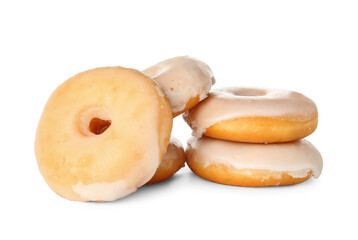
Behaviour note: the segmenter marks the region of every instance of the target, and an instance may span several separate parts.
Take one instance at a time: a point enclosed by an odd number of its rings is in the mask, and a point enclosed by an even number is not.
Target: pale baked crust
[[[154,174],[167,149],[172,126],[172,116],[170,104],[163,92],[154,81],[139,71],[120,67],[107,67],[94,69],[78,74],[61,84],[53,93],[46,104],[37,129],[35,144],[35,151],[39,169],[49,186],[58,194],[71,200],[88,201],[111,201],[129,194],[148,181]],[[85,131],[87,114],[106,116],[112,122],[108,129],[99,135],[92,134]]]

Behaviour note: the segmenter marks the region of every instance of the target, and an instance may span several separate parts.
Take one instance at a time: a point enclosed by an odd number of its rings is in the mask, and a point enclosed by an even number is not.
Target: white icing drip
[[[204,63],[194,58],[185,56],[167,59],[142,71],[158,83],[168,97],[171,103],[172,109],[174,113],[184,110],[188,101],[193,98],[199,95],[199,101],[203,100],[207,95],[213,83],[214,83],[213,74],[210,68]]]
[[[183,115],[184,119],[194,130],[193,135],[199,137],[211,126],[219,122],[232,119],[246,117],[266,117],[279,118],[285,120],[300,121],[302,122],[310,120],[318,114],[316,105],[312,100],[299,93],[286,90],[276,89],[246,88],[229,87],[228,88],[216,89],[211,91],[206,99],[190,110]]]
[[[311,143],[306,140],[302,140],[286,143],[260,144],[243,143],[219,140],[206,137],[189,139],[187,151],[192,160],[201,162],[205,168],[213,164],[222,164],[233,167],[237,169],[251,169],[275,171],[289,171],[290,176],[297,177],[307,176],[307,169],[312,170],[314,177],[317,178],[320,176],[323,166],[323,161],[319,152]]]
[[[307,176],[310,170],[308,169],[303,169],[305,170],[297,171],[291,171],[287,173],[289,175],[294,178],[303,178]]]
[[[100,183],[96,183],[85,185],[80,181],[76,185],[72,186],[72,190],[76,193],[85,201],[112,201],[117,199],[128,195],[136,190],[135,186],[129,187],[126,181],[119,180],[114,182],[109,183],[105,182]]]

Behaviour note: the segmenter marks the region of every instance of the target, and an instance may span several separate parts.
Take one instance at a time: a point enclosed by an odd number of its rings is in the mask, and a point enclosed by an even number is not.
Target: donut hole
[[[105,107],[99,106],[101,107],[89,107],[80,113],[79,118],[79,129],[83,136],[95,136],[103,134],[111,125],[112,123],[112,116],[109,110],[108,111]]]
[[[248,88],[244,88],[236,90],[232,93],[237,96],[251,97],[262,96],[266,95],[266,91],[262,89]]]
[[[99,135],[106,131],[110,126],[111,124],[111,120],[105,120],[95,117],[96,118],[92,118],[89,124],[88,129],[88,130],[94,134]]]

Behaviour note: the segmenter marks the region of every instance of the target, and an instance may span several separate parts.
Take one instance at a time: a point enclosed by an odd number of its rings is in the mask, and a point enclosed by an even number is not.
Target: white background
[[[195,239],[314,239],[357,239],[358,206],[357,169],[358,165],[357,150],[357,91],[355,84],[358,80],[358,1],[287,1],[153,1],[33,1],[0,1],[0,39],[1,169],[0,239]],[[320,151],[324,160],[324,168],[321,177],[296,186],[263,188],[245,188],[220,185],[203,180],[184,168],[173,178],[163,183],[144,187],[126,198],[106,203],[92,203],[72,202],[58,196],[50,190],[38,171],[33,148],[36,127],[44,105],[52,91],[61,83],[76,73],[100,66],[121,66],[142,69],[161,60],[179,55],[189,55],[201,59],[211,67],[217,80],[215,87],[232,86],[250,86],[280,88],[302,92],[316,102],[320,115],[318,129],[308,138]],[[192,131],[178,116],[174,122],[173,134],[185,145]]]

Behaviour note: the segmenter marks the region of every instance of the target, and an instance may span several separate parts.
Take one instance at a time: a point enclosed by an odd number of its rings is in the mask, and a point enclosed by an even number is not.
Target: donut
[[[318,122],[318,114],[316,105],[312,100],[299,93],[286,90],[277,89],[247,88],[231,87],[213,90],[206,99],[190,110],[183,115],[184,119],[193,130],[193,135],[199,137],[203,135],[219,139],[242,142],[259,143],[264,143],[285,142],[297,140],[306,137],[316,130]]]
[[[190,169],[197,175],[207,180],[214,182],[228,185],[250,187],[259,187],[297,184],[305,181],[313,175],[317,179],[320,175],[322,170],[323,164],[322,158],[318,150],[309,142],[303,139],[286,143],[258,144],[235,142],[215,139],[203,136],[202,138],[191,138],[188,142],[188,146],[186,151],[187,163]]]
[[[205,98],[210,90],[212,85],[215,83],[215,79],[211,70],[205,63],[194,58],[186,56],[180,56],[164,60],[142,71],[158,83],[168,97],[170,101],[173,113],[173,117],[175,117],[195,106],[199,102]]]
[[[150,181],[145,184],[152,184],[164,181],[168,179],[172,176],[183,167],[185,166],[186,159],[185,156],[184,150],[182,144],[176,138],[172,137],[171,137],[167,150],[167,151],[160,165],[156,171],[154,175]]]
[[[168,100],[158,85],[148,77],[139,71],[120,67],[107,67],[89,70],[76,75],[64,82],[53,92],[45,106],[37,128],[35,143],[35,152],[40,172],[51,189],[59,195],[70,200],[81,201],[112,201],[130,194],[150,180],[158,167],[166,151],[170,136],[173,121],[170,104]]]

